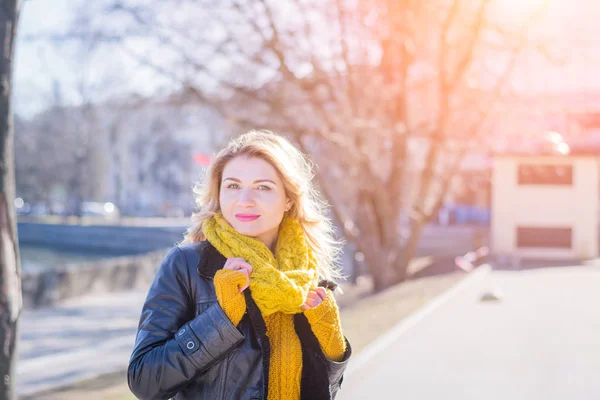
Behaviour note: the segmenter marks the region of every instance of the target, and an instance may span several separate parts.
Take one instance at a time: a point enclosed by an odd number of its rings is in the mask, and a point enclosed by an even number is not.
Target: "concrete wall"
[[[39,245],[59,249],[76,249],[82,251],[88,250],[96,252],[105,250],[112,258],[90,262],[76,263],[43,271],[22,272],[22,282],[23,298],[25,307],[34,307],[49,306],[62,299],[96,293],[128,290],[138,288],[147,288],[152,281],[156,271],[169,249],[182,240],[186,227],[140,227],[118,226],[87,226],[29,223],[18,223],[19,240],[21,244]]]
[[[598,257],[599,185],[598,160],[593,157],[570,157],[562,156],[518,157],[500,157],[494,160],[491,230],[492,250],[495,254],[537,258],[572,258],[576,259]],[[570,227],[572,231],[572,245],[571,249],[551,248],[517,248],[516,232],[518,226],[545,227]],[[520,163],[535,164],[565,164],[573,166],[573,185],[518,185],[518,167]]]
[[[117,257],[95,262],[81,263],[44,271],[33,271],[22,274],[22,286],[24,306],[30,308],[49,306],[58,301],[68,298],[97,293],[124,291],[138,288],[145,289],[150,285],[162,260],[169,250],[168,248],[141,255]]]

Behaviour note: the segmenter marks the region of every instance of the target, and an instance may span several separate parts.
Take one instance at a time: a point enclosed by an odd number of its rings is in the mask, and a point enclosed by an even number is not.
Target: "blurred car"
[[[23,200],[23,199],[19,197],[14,200],[15,209],[17,215],[29,215],[31,211],[31,205]]]
[[[118,208],[113,203],[109,202],[99,202],[85,201],[81,203],[81,208],[82,216],[102,217],[108,219],[118,219],[120,215]]]

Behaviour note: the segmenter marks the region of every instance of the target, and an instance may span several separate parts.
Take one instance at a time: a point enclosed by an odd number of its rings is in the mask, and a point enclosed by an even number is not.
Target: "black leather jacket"
[[[249,288],[245,291],[247,310],[238,327],[234,326],[218,304],[212,279],[217,270],[223,267],[226,260],[208,241],[175,247],[165,258],[158,270],[143,306],[134,348],[128,367],[128,381],[130,389],[138,398],[147,399],[266,399],[268,391],[268,376],[270,348],[264,321],[250,294]],[[334,398],[342,382],[342,377],[351,353],[350,347],[341,362],[334,362],[326,358],[304,314],[295,314],[295,326],[302,346],[303,366],[301,385],[301,398],[314,400]]]

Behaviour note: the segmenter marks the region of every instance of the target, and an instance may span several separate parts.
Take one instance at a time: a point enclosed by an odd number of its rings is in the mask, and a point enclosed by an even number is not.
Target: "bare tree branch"
[[[333,3],[257,0],[232,0],[227,9],[215,0],[199,2],[181,0],[181,4],[198,8],[194,15],[218,28],[219,34],[200,36],[188,25],[192,19],[173,27],[163,12],[166,2],[153,0],[128,10],[125,2],[109,11],[130,16],[132,26],[123,27],[122,32],[148,37],[156,46],[143,53],[130,48],[125,50],[140,65],[150,68],[177,88],[169,99],[177,104],[188,100],[210,105],[230,122],[245,127],[266,127],[293,136],[304,152],[311,153],[325,167],[316,176],[346,234],[364,253],[380,289],[402,277],[418,242],[422,227],[439,208],[467,149],[449,146],[461,140],[474,140],[479,134],[506,82],[512,63],[508,63],[493,94],[471,85],[468,73],[492,52],[497,55],[502,46],[521,44],[513,34],[486,20],[487,0],[468,2],[457,0],[430,3],[413,0],[379,0],[374,2],[337,0]],[[414,156],[409,150],[413,145],[424,154],[425,168],[415,173],[411,169]],[[408,202],[411,235],[407,240],[398,230]],[[297,15],[287,24],[284,8],[292,8]],[[174,62],[161,58],[163,49],[173,56]],[[98,37],[102,37],[103,24],[89,24],[100,31]],[[119,37],[115,43],[126,44],[127,37]],[[439,172],[442,162],[449,163],[443,173]],[[195,51],[195,40],[203,51]],[[429,148],[418,148],[425,141]]]

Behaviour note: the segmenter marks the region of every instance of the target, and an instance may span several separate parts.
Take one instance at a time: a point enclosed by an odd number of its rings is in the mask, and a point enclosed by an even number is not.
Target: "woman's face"
[[[282,220],[284,213],[288,208],[289,203],[287,199],[283,184],[276,170],[272,165],[260,158],[251,158],[244,156],[239,156],[229,161],[224,168],[222,178],[220,190],[220,206],[223,216],[235,230],[242,234],[256,238],[260,240],[271,249],[275,247],[279,226]]]

